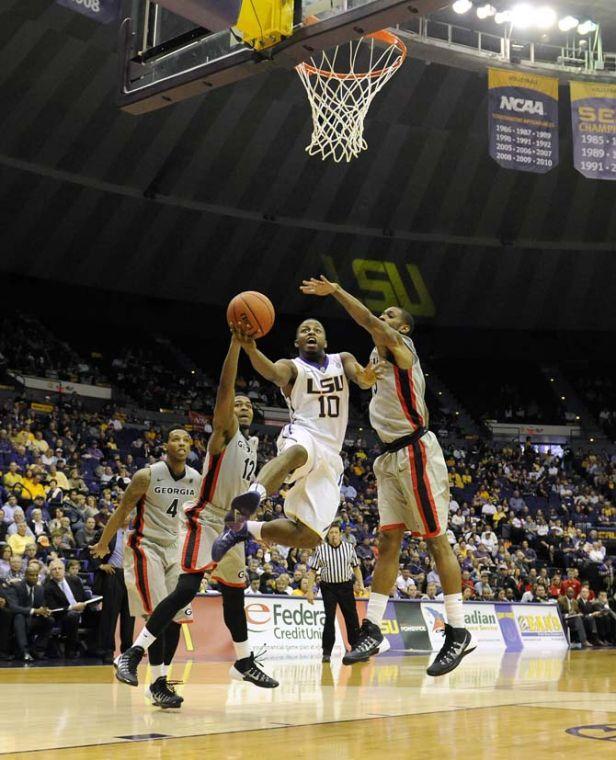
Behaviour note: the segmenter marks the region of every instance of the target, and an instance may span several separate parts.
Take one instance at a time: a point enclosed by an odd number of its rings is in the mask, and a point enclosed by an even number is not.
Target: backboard
[[[264,50],[257,50],[244,43],[234,23],[243,0],[159,0],[158,4],[148,0],[128,0],[126,17],[121,26],[122,69],[119,102],[122,109],[136,114],[158,109],[185,99],[269,70],[273,67],[291,68],[311,57],[317,51],[324,50],[371,32],[403,23],[414,15],[426,15],[447,5],[446,0],[293,0],[292,34]]]

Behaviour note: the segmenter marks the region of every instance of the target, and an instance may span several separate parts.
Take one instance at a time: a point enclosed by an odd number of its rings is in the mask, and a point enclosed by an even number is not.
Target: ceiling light
[[[559,20],[558,24],[558,28],[563,32],[567,32],[573,29],[579,25],[579,20],[572,16],[567,16]]]
[[[478,7],[476,11],[477,17],[482,20],[493,16],[496,14],[496,10],[493,6],[489,4],[485,4],[485,5]]]
[[[590,20],[586,20],[578,26],[577,30],[580,35],[586,35],[594,32],[598,29],[598,25]]]
[[[468,12],[473,6],[472,0],[457,0],[454,2],[452,7],[454,11],[459,14],[464,14]]]
[[[551,8],[547,6],[542,6],[535,11],[534,24],[540,29],[548,29],[555,25],[557,18],[556,12]]]
[[[502,24],[511,22],[512,18],[512,11],[506,10],[507,11],[497,12],[494,18],[496,24]]]
[[[514,6],[511,11],[511,22],[514,27],[521,29],[525,29],[534,24],[536,10],[533,7],[526,3],[521,3]]]

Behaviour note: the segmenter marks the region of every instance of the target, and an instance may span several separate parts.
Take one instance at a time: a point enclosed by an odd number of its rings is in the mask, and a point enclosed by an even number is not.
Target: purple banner
[[[489,69],[489,124],[490,156],[503,168],[543,174],[558,166],[559,154],[558,117],[558,79],[496,69]]]
[[[571,92],[572,124],[574,152],[574,167],[586,178],[606,180],[616,180],[616,85],[609,85],[579,82],[572,82],[570,86]]]
[[[57,4],[77,12],[103,24],[107,24],[113,22],[119,17],[122,0],[56,0]]]

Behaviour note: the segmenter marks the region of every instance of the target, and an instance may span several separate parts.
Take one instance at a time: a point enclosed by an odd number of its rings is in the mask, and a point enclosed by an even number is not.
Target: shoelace
[[[254,663],[260,667],[264,666],[263,665],[263,660],[267,652],[267,647],[263,644],[258,651],[253,652],[253,659]]]
[[[184,682],[181,680],[166,680],[166,684],[168,688],[168,689],[171,693],[176,694],[176,691],[174,687],[177,685],[183,685]]]

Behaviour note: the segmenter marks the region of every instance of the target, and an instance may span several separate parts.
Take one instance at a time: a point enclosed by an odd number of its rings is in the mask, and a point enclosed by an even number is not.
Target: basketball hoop
[[[312,113],[313,130],[311,142],[305,150],[312,156],[320,154],[323,160],[331,156],[336,163],[344,160],[348,162],[368,147],[363,135],[365,118],[374,97],[398,70],[406,58],[407,52],[406,47],[400,39],[389,31],[382,30],[321,53],[321,59],[318,63],[313,59],[295,66],[308,95]],[[336,70],[336,64],[346,71]]]

